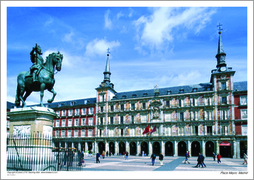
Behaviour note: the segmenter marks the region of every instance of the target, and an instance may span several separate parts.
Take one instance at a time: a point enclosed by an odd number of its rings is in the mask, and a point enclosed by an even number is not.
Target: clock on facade
[[[226,70],[226,66],[225,68],[224,66],[220,68],[221,71],[225,71]]]

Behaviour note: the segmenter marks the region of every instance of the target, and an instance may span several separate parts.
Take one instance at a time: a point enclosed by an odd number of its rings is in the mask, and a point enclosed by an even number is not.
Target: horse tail
[[[22,85],[24,89],[25,87],[25,83],[24,85],[25,81],[24,80],[25,76],[24,74],[26,73],[22,72],[17,76],[17,86],[16,93],[15,102],[15,106],[18,107],[20,106],[20,101],[21,101],[20,97],[23,96],[23,92],[22,94],[21,92],[22,87],[21,89]]]

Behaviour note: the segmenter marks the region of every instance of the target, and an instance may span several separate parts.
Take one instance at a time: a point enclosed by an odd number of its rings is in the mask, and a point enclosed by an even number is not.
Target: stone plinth
[[[7,143],[7,170],[12,171],[10,170],[29,171],[53,171],[57,169],[57,164],[56,158],[52,151],[52,138],[53,124],[53,120],[56,116],[53,110],[48,108],[42,107],[28,107],[24,108],[19,108],[13,109],[7,114],[10,118],[10,126],[9,135]]]

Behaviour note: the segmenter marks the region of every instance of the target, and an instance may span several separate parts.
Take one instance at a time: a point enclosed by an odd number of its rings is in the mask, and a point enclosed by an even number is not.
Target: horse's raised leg
[[[53,95],[51,99],[48,99],[48,103],[52,103],[53,102],[55,97],[57,93],[55,92],[53,88],[51,90],[47,90],[52,93],[53,93]]]
[[[25,91],[24,92],[24,88],[20,88],[19,98],[22,102],[22,107],[26,107],[26,104],[24,98],[23,100],[23,95]]]
[[[40,103],[41,107],[44,107],[43,103],[43,99],[45,87],[45,83],[41,83],[40,88]]]
[[[23,101],[26,101],[27,97],[33,92],[31,91],[26,91],[26,92],[23,98]]]

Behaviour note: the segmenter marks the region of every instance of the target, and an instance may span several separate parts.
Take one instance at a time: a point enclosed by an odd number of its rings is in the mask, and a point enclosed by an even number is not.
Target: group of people
[[[154,153],[153,152],[150,158],[151,160],[152,158],[152,166],[154,166],[156,157],[156,154]],[[160,165],[163,165],[163,155],[164,154],[160,153],[159,157],[160,163]]]

